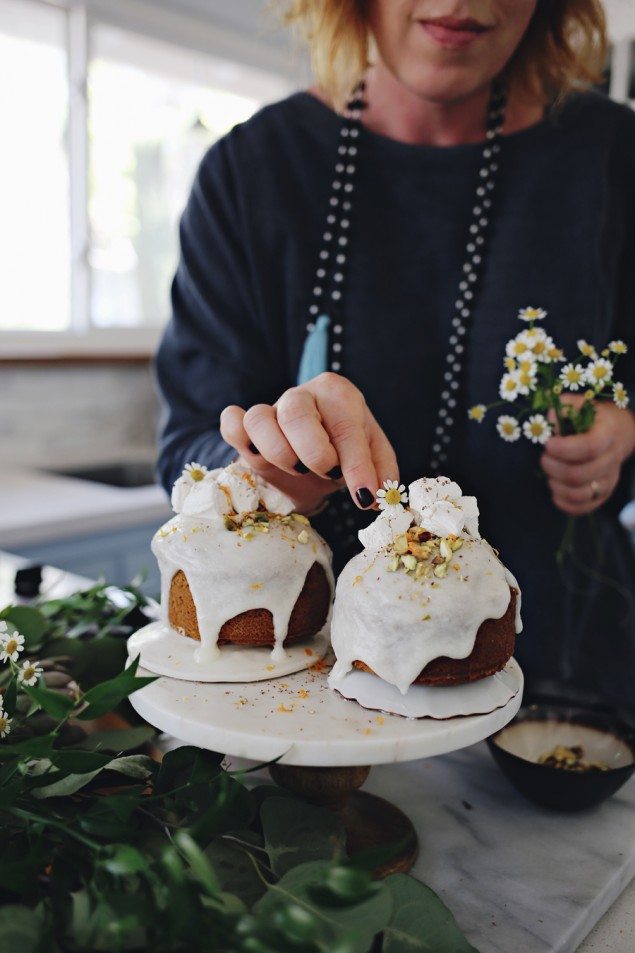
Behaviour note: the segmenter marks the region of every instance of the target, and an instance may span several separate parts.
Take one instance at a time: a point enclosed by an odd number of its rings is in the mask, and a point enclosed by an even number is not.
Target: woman
[[[594,79],[605,48],[603,9],[594,0],[298,0],[287,13],[310,33],[317,85],[264,109],[215,145],[203,159],[181,226],[182,257],[173,287],[174,316],[159,350],[157,370],[166,410],[159,470],[166,489],[191,458],[214,468],[238,455],[293,498],[333,546],[337,569],[358,549],[356,531],[371,519],[375,491],[385,479],[411,480],[429,472],[445,472],[479,498],[485,535],[499,548],[523,585],[525,633],[516,651],[529,679],[554,678],[634,704],[635,631],[628,598],[635,576],[633,553],[616,516],[628,497],[635,422],[632,412],[604,402],[588,435],[553,436],[541,456],[527,440],[508,448],[489,425],[467,421],[467,407],[495,398],[506,340],[518,332],[518,309],[531,304],[548,310],[548,331],[570,356],[581,337],[602,346],[611,338],[631,338],[635,305],[635,116],[593,93],[572,93]],[[595,511],[604,560],[598,564],[587,520],[578,521],[577,556],[594,570],[562,578],[555,560],[568,516]],[[597,568],[621,584],[622,592],[597,580]],[[634,366],[622,364],[620,377],[635,381]]]

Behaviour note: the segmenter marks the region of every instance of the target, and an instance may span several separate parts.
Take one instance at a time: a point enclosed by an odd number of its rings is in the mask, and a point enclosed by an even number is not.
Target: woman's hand
[[[635,417],[631,411],[619,408],[609,401],[599,401],[596,406],[596,417],[592,427],[587,433],[568,436],[554,436],[547,442],[545,452],[541,459],[541,466],[547,476],[554,504],[564,512],[576,516],[589,513],[605,503],[611,496],[618,482],[622,465],[635,451]]]
[[[290,496],[301,511],[309,512],[318,507],[326,496],[346,483],[357,506],[364,510],[374,503],[376,491],[384,480],[399,478],[396,456],[387,438],[368,408],[361,392],[345,377],[326,371],[305,384],[286,390],[273,406],[258,404],[246,410],[237,406],[229,406],[221,413],[220,428],[223,439],[237,450],[245,462],[268,481]]]

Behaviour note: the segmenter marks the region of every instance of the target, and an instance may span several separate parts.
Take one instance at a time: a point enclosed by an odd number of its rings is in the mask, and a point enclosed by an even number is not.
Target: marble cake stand
[[[442,720],[422,719],[413,720],[366,709],[328,688],[326,678],[330,665],[325,660],[308,669],[286,677],[251,683],[201,683],[162,677],[133,694],[129,700],[140,715],[152,725],[188,744],[266,763],[278,759],[269,769],[274,781],[312,801],[331,808],[341,816],[347,832],[349,854],[381,845],[399,844],[399,855],[376,867],[377,876],[411,869],[418,852],[417,835],[408,817],[386,800],[358,790],[368,776],[371,766],[432,757],[469,746],[491,735],[509,722],[518,711],[522,699],[523,675],[514,659],[507,666],[518,682],[518,692],[508,703],[490,713]],[[152,674],[139,668],[138,674]]]

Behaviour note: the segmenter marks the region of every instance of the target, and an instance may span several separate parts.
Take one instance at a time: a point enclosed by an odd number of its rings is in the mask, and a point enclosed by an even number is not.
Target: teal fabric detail
[[[306,337],[298,371],[297,380],[298,385],[305,383],[327,370],[328,358],[328,331],[331,319],[326,314],[322,314],[317,319],[313,330]]]

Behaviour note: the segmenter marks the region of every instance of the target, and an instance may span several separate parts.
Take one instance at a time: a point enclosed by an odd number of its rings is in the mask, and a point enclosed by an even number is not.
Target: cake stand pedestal
[[[400,855],[375,869],[378,876],[411,869],[418,852],[417,835],[408,817],[387,801],[359,790],[373,766],[431,757],[467,747],[498,731],[514,717],[522,701],[523,676],[520,667],[512,659],[507,668],[517,683],[518,691],[507,704],[489,713],[442,720],[408,719],[363,708],[327,687],[326,675],[330,666],[325,662],[284,678],[248,683],[201,683],[162,677],[131,695],[130,703],[146,721],[181,741],[236,757],[264,762],[277,761],[269,769],[274,781],[311,801],[336,811],[343,821],[347,834],[349,855],[371,847],[399,843]],[[138,674],[152,674],[140,668]]]

